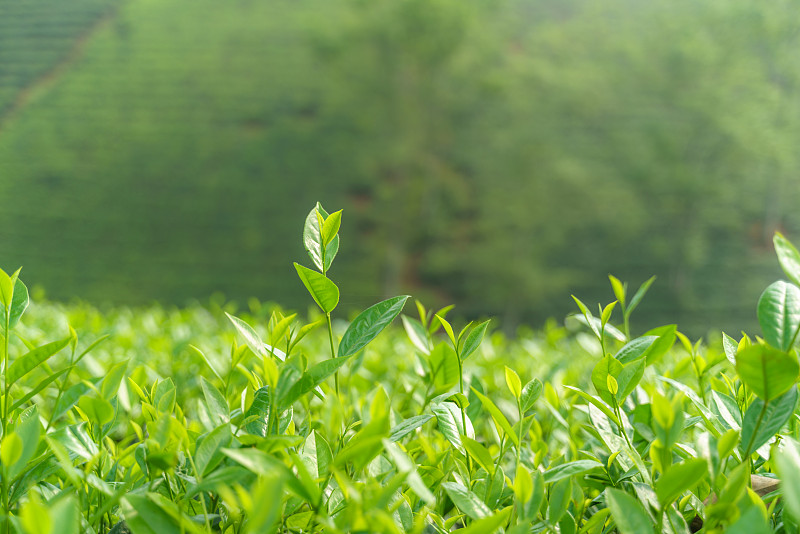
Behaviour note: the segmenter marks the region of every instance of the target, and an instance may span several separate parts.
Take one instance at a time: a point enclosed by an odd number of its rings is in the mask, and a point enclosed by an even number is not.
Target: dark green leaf
[[[391,298],[378,303],[368,308],[358,315],[348,328],[343,336],[338,349],[338,356],[345,359],[361,350],[379,334],[385,327],[389,325],[402,310],[409,296],[405,295]]]
[[[770,440],[791,418],[797,404],[798,396],[798,391],[797,387],[793,387],[780,397],[771,401],[765,406],[761,399],[755,399],[746,412],[742,423],[741,446],[744,453],[752,453]],[[761,415],[762,409],[764,413]]]

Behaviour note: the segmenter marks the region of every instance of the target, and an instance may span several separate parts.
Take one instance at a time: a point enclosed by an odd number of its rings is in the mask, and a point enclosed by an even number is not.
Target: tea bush
[[[489,321],[457,325],[448,320],[449,307],[434,312],[402,295],[379,302],[352,319],[336,315],[340,291],[329,274],[339,249],[340,212],[329,213],[317,204],[304,222],[303,241],[310,260],[294,266],[317,309],[305,322],[295,314],[254,302],[245,310],[231,306],[99,310],[89,305],[29,304],[28,290],[18,275],[0,272],[2,375],[0,382],[0,478],[3,533],[248,533],[279,532],[492,533],[797,532],[800,515],[800,444],[798,440],[797,338],[800,331],[800,254],[780,233],[774,237],[778,258],[788,280],[767,287],[755,308],[762,334],[691,341],[673,324],[637,334],[634,313],[653,280],[629,292],[627,284],[610,275],[613,302],[594,310],[575,297],[578,310],[562,327],[551,321],[541,330],[506,339]]]

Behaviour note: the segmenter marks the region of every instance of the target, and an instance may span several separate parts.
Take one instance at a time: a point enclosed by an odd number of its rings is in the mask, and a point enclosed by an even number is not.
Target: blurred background
[[[51,299],[137,305],[155,301],[179,305],[220,292],[230,299],[273,300],[302,311],[311,303],[291,263],[310,263],[300,243],[304,217],[319,199],[328,211],[344,209],[340,253],[331,273],[349,310],[406,291],[431,306],[455,303],[463,317],[496,316],[506,331],[575,310],[571,292],[589,304],[614,300],[606,275],[612,273],[635,288],[652,274],[658,277],[633,322],[641,328],[669,322],[699,336],[713,327],[735,332],[756,326],[755,304],[764,287],[781,275],[770,241],[776,229],[800,243],[800,20],[792,0],[306,0],[0,0],[0,266],[9,271],[23,264],[23,279]]]

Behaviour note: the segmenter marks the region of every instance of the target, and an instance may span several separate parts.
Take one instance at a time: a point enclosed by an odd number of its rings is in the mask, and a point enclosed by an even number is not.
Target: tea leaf
[[[646,534],[654,532],[653,526],[653,522],[638,500],[623,491],[609,487],[604,490],[607,505],[611,511],[611,514],[621,534]]]
[[[786,352],[791,348],[800,325],[800,287],[782,281],[778,281],[770,285],[762,294],[759,300],[757,309],[759,322],[763,331],[765,339],[771,346]]]
[[[783,394],[796,383],[800,369],[797,358],[779,350],[763,345],[754,345],[737,353],[736,360],[737,372],[744,383],[748,385],[757,396],[767,402]]]
[[[516,447],[519,447],[519,439],[506,418],[503,414],[490,399],[478,391],[473,386],[472,390],[478,397],[480,399],[483,406],[490,414],[496,423],[500,426]]]
[[[13,362],[9,368],[7,380],[9,385],[13,385],[28,373],[57,353],[69,344],[71,338],[65,338],[63,340],[52,342],[34,349],[24,355]]]
[[[622,347],[614,356],[621,363],[626,364],[646,356],[653,343],[658,339],[658,336],[643,336],[632,340]]]
[[[786,393],[766,404],[760,399],[755,399],[748,409],[743,418],[741,430],[741,444],[743,452],[748,453],[757,450],[771,439],[789,420],[794,412],[798,399],[798,391],[797,387],[791,387]]]
[[[671,466],[664,473],[656,482],[656,493],[659,502],[662,508],[671,503],[683,493],[697,484],[708,474],[707,461],[703,458],[693,458]]]
[[[18,278],[17,278],[14,285],[13,295],[10,307],[9,316],[9,329],[13,329],[19,321],[29,304],[29,296],[27,288],[23,282]]]
[[[780,264],[784,272],[791,281],[795,284],[800,285],[800,254],[790,241],[784,237],[781,233],[776,232],[773,238],[774,247]]]
[[[779,477],[781,481],[781,489],[786,508],[789,510],[793,517],[800,517],[800,479],[797,475],[800,471],[800,443],[791,438],[785,437],[782,442],[775,455],[775,463]]]
[[[338,349],[338,357],[345,358],[357,353],[369,343],[400,314],[409,296],[405,295],[391,298],[378,303],[368,308],[359,314],[348,327],[343,336]]]
[[[396,442],[423,425],[434,417],[432,414],[424,414],[422,415],[414,416],[401,422],[390,430],[389,441]]]
[[[578,460],[559,465],[551,468],[544,473],[544,480],[546,484],[554,483],[566,478],[589,471],[598,467],[603,467],[602,463],[592,460]]]
[[[307,268],[297,263],[294,263],[298,275],[314,300],[324,313],[329,313],[335,309],[339,301],[339,289],[332,281],[325,276],[317,272]]]
[[[490,516],[492,512],[481,499],[474,493],[460,484],[453,482],[444,482],[442,487],[453,502],[460,511],[475,520]]]

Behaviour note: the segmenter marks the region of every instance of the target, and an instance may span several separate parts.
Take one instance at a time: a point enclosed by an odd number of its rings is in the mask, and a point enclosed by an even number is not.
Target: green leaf
[[[520,397],[520,403],[523,413],[533,408],[534,404],[541,394],[543,386],[540,380],[535,378],[526,384],[523,388]]]
[[[9,386],[14,384],[21,378],[64,348],[69,344],[71,338],[68,337],[62,340],[52,342],[34,349],[17,359],[10,365],[7,380]]]
[[[657,336],[643,336],[632,340],[623,346],[614,356],[620,363],[625,364],[632,362],[647,355],[648,350],[658,338]]]
[[[11,432],[3,438],[0,447],[0,460],[4,466],[13,467],[20,458],[22,456],[23,446],[22,440],[16,432]]]
[[[440,342],[433,350],[430,354],[429,363],[433,374],[434,384],[441,390],[446,390],[459,382],[460,375],[458,358],[454,350],[445,342]]]
[[[331,265],[339,246],[339,240],[338,236],[334,236],[328,246],[323,246],[322,233],[320,227],[318,213],[322,216],[323,220],[329,217],[327,213],[318,202],[317,204],[309,213],[304,224],[303,239],[304,247],[312,261],[320,272],[325,272]]]
[[[553,467],[544,473],[544,481],[549,484],[557,482],[561,480],[599,467],[603,467],[603,464],[594,460],[577,460]]]
[[[467,359],[472,354],[477,350],[481,343],[491,320],[487,320],[474,327],[470,332],[460,350],[459,358],[463,361]]]
[[[225,312],[225,314],[240,334],[244,339],[246,344],[255,355],[263,357],[267,357],[268,353],[264,347],[264,343],[252,327],[244,321]]]
[[[78,402],[78,406],[86,415],[93,424],[105,425],[113,421],[115,414],[114,408],[109,401],[99,397],[87,395],[80,398]]]
[[[466,436],[462,436],[462,442],[466,450],[473,459],[490,475],[494,475],[495,471],[495,467],[494,460],[487,448],[478,442]]]
[[[335,309],[339,301],[339,289],[332,281],[322,274],[307,268],[297,263],[294,263],[298,275],[316,303],[325,313],[329,313]]]
[[[13,481],[24,469],[29,461],[35,456],[39,443],[42,429],[39,420],[38,409],[34,406],[24,411],[20,416],[20,421],[13,431],[21,438],[22,450],[20,455],[16,462],[9,469],[9,478]]]
[[[474,493],[460,484],[453,482],[444,482],[442,487],[459,510],[471,518],[475,520],[487,517],[491,515],[491,511],[481,499]]]
[[[409,296],[405,295],[391,298],[378,303],[361,312],[348,327],[343,336],[338,348],[338,355],[341,359],[355,354],[365,347],[370,342],[400,314]]]
[[[227,401],[224,397],[214,385],[203,377],[201,377],[201,387],[205,400],[209,415],[214,425],[219,425],[223,423],[228,423],[230,412]]]
[[[758,397],[767,402],[783,394],[797,382],[797,378],[800,371],[796,357],[766,345],[753,345],[737,353],[736,360],[737,371],[742,381],[749,386]]]
[[[775,532],[758,506],[752,505],[745,510],[737,520],[725,529],[725,534],[772,534]]]
[[[568,477],[562,479],[555,483],[551,490],[548,505],[548,521],[551,523],[557,523],[563,516],[566,512],[571,501],[572,491],[572,480]]]
[[[124,515],[127,524],[133,534],[182,534],[186,531],[181,527],[181,523],[175,518],[152,500],[151,494],[128,494],[123,501],[129,506],[132,511]]]
[[[617,402],[620,406],[629,394],[630,395],[642,379],[646,362],[644,359],[640,359],[624,366],[622,371],[616,378],[619,389],[615,395]]]
[[[516,372],[512,369],[506,366],[505,369],[505,375],[506,383],[510,391],[515,399],[519,400],[521,396],[522,390],[521,380]]]
[[[727,358],[735,367],[736,363],[736,356],[738,349],[738,343],[734,339],[723,332],[722,337],[724,351]]]
[[[430,505],[436,504],[435,497],[423,481],[416,469],[416,464],[401,447],[390,441],[384,440],[384,447],[392,461],[396,465],[398,472],[407,474],[406,480],[409,486],[419,497]]]
[[[336,237],[340,227],[342,214],[342,210],[340,210],[331,214],[325,218],[322,229],[322,241],[324,246],[327,247],[332,240]]]
[[[800,325],[800,288],[792,284],[783,281],[779,281],[770,285],[762,294],[759,300],[757,310],[758,320],[764,334],[764,338],[771,346],[784,351],[790,350],[795,338],[796,333]]]
[[[620,303],[624,308],[626,304],[626,286],[617,278],[609,273],[608,277],[611,283],[614,294],[616,298]]]
[[[607,355],[596,364],[592,371],[591,378],[592,382],[601,398],[609,405],[613,406],[616,397],[608,390],[608,376],[617,377],[623,372],[624,368],[620,362],[611,356]]]
[[[419,320],[403,315],[401,317],[406,332],[413,345],[425,355],[429,355],[432,349],[431,344],[428,338],[426,329]]]
[[[465,451],[461,439],[461,433],[459,430],[459,426],[456,422],[453,413],[442,403],[431,403],[431,410],[437,418],[437,425],[439,430],[455,449],[465,455]]]
[[[771,401],[764,407],[764,402],[760,399],[755,399],[746,412],[742,422],[741,444],[743,452],[747,454],[757,450],[771,439],[791,418],[797,404],[798,396],[798,390],[795,386],[780,397]],[[764,410],[763,417],[760,413]]]
[[[789,510],[792,516],[796,518],[800,517],[800,477],[797,476],[800,471],[800,443],[791,438],[786,437],[781,442],[781,446],[775,455],[775,462],[780,480],[780,482],[785,507]]]
[[[390,430],[389,441],[396,442],[423,425],[434,417],[433,415],[429,414],[420,415],[414,416],[401,422]]]
[[[490,399],[478,391],[473,386],[472,390],[478,397],[480,399],[483,406],[490,414],[494,420],[503,430],[512,441],[516,447],[519,447],[519,439],[506,418],[503,414]]]
[[[457,530],[458,534],[494,534],[502,526],[507,522],[514,507],[509,506],[502,510],[496,514],[474,521],[467,527]]]
[[[332,358],[318,363],[310,367],[294,385],[292,385],[284,395],[278,399],[278,403],[281,409],[285,409],[301,397],[313,390],[344,365],[350,358]]]
[[[5,328],[5,316],[10,310],[11,305],[13,301],[13,294],[21,267],[15,273],[10,276],[1,269],[0,270],[0,304],[3,309],[3,314],[1,323],[3,324],[3,328]]]
[[[652,329],[645,333],[645,336],[657,336],[657,338],[646,352],[646,364],[649,365],[655,362],[670,350],[674,344],[677,334],[677,325],[673,324],[671,325],[666,325]]]
[[[224,456],[222,450],[230,445],[232,438],[229,423],[224,423],[203,436],[198,443],[194,458],[195,463],[197,470],[196,476],[201,478],[208,474],[223,460]]]
[[[43,390],[53,382],[62,377],[62,376],[74,367],[70,366],[48,376],[41,381],[32,389],[12,405],[10,411],[12,412],[22,406],[32,398]]]
[[[14,328],[27,308],[29,303],[29,296],[27,288],[23,282],[18,277],[15,282],[12,300],[9,313],[10,329]]]
[[[61,498],[50,507],[50,514],[53,524],[58,525],[58,534],[78,534],[80,523],[80,510],[76,500],[73,496],[69,495],[64,498]]]
[[[454,349],[458,344],[456,341],[456,336],[453,332],[453,328],[444,316],[437,313],[435,316],[439,321],[439,324],[441,324],[447,334],[447,337],[450,338],[450,341],[453,345]]]
[[[698,484],[708,473],[708,465],[705,458],[693,458],[671,466],[663,474],[656,482],[656,494],[662,509],[671,503],[686,491]]]
[[[654,533],[653,524],[652,520],[638,500],[623,491],[608,487],[604,490],[606,503],[616,524],[620,534],[650,534]]]
[[[617,426],[619,427],[619,421],[609,407],[598,399],[586,393],[578,388],[571,386],[565,385],[564,388],[569,389],[598,409],[611,421]]]
[[[248,433],[261,437],[267,437],[270,433],[268,425],[270,410],[270,390],[269,386],[263,386],[254,393],[253,400],[245,415],[246,420],[255,417],[244,426]],[[287,410],[279,415],[278,428],[278,433],[282,434],[288,427],[293,415],[293,411],[290,405]]]
[[[117,393],[123,378],[124,378],[127,367],[128,361],[124,360],[111,367],[106,373],[101,383],[100,390],[100,396],[106,400],[111,400]]]
[[[637,291],[631,299],[630,303],[626,311],[630,315],[638,305],[641,301],[644,296],[645,295],[656,278],[656,276],[653,276],[647,280],[639,287]]]
[[[780,264],[784,272],[791,281],[800,286],[800,254],[790,241],[784,237],[781,233],[776,232],[773,239],[775,250]]]
[[[303,446],[303,457],[307,464],[311,469],[316,478],[324,478],[328,474],[333,461],[333,454],[330,446],[323,436],[316,430],[310,433]]]

